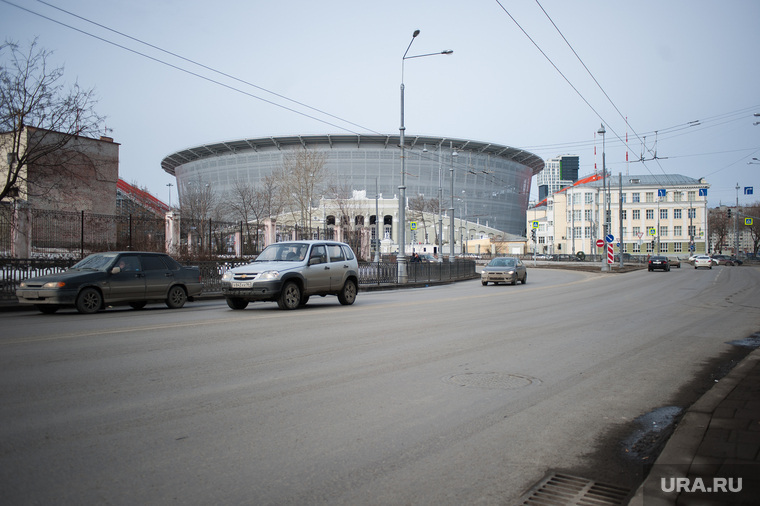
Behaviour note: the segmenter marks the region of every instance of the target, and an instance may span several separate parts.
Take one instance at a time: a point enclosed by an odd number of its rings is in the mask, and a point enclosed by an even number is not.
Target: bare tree
[[[420,194],[418,197],[410,198],[409,203],[410,219],[414,221],[420,221],[422,224],[422,230],[426,233],[428,228],[426,222],[425,213],[429,213],[433,215],[437,214],[439,210],[439,202],[438,198],[434,198],[426,199],[424,195]],[[438,231],[435,225],[435,220],[433,220],[434,239],[433,243],[440,245],[438,235]]]
[[[730,232],[731,226],[731,221],[727,216],[727,212],[719,208],[709,210],[709,218],[710,228],[716,239],[716,241],[713,247],[714,250],[721,250]]]
[[[277,184],[280,189],[279,193],[283,203],[295,215],[300,215],[300,222],[301,226],[310,228],[312,221],[312,205],[321,191],[321,187],[326,177],[326,164],[327,154],[323,152],[304,149],[288,153],[284,157],[282,166],[276,176]]]
[[[78,136],[96,137],[104,118],[94,112],[96,102],[93,89],[84,90],[76,83],[69,89],[65,89],[62,79],[64,72],[63,67],[49,68],[48,61],[52,53],[39,47],[36,38],[25,52],[17,43],[8,41],[0,46],[0,61],[4,62],[0,68],[0,157],[0,201],[17,196],[20,187],[26,188],[26,176],[29,166],[52,167],[59,177],[76,174],[76,167],[92,163],[87,153],[81,150],[81,144],[74,142]],[[34,191],[45,192],[53,182],[46,188],[36,187]]]
[[[212,252],[209,238],[212,219],[217,219],[221,216],[218,198],[210,184],[205,183],[199,178],[182,184],[180,202],[182,221],[188,221],[193,239],[198,242],[199,250],[208,253]]]
[[[758,250],[760,247],[760,202],[755,202],[754,204],[743,208],[743,218],[750,218],[752,219],[752,225],[744,225],[749,233],[753,248],[753,256],[757,259]],[[746,222],[742,219],[742,223]]]
[[[230,214],[233,218],[242,222],[245,229],[245,243],[252,245],[258,245],[260,222],[267,205],[271,199],[270,194],[257,189],[255,185],[238,179],[234,181],[231,191],[226,199],[226,206]]]

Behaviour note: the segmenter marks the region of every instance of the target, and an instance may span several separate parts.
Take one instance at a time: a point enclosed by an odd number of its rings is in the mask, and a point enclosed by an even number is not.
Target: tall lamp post
[[[604,242],[604,249],[602,255],[602,271],[609,271],[610,267],[607,260],[607,250],[608,246],[607,239],[608,232],[607,211],[607,197],[606,174],[606,164],[605,141],[605,137],[606,131],[602,123],[598,133],[602,135],[603,141],[603,151],[602,155],[603,167],[603,205],[602,209],[603,217],[602,216],[603,230],[602,234]]]
[[[449,262],[453,264],[455,257],[454,247],[455,243],[455,233],[454,224],[455,226],[454,209],[454,161],[459,154],[451,147],[452,151],[450,161],[451,159],[450,172],[450,188],[451,202],[449,210],[450,220],[450,241]]]
[[[407,265],[407,259],[405,253],[405,231],[406,223],[405,210],[406,190],[405,177],[406,173],[405,166],[405,146],[404,103],[404,62],[408,59],[437,55],[441,54],[448,55],[454,52],[451,50],[445,50],[441,52],[407,56],[410,48],[415,38],[420,34],[420,29],[413,32],[412,38],[402,58],[402,66],[400,92],[400,129],[401,183],[399,187],[399,231],[398,235],[399,251],[397,258],[398,268],[398,283],[403,284],[408,282]]]

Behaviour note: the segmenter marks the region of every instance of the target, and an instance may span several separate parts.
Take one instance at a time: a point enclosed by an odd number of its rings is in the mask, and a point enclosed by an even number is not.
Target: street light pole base
[[[398,284],[407,284],[408,280],[407,261],[405,257],[397,259],[398,277]]]

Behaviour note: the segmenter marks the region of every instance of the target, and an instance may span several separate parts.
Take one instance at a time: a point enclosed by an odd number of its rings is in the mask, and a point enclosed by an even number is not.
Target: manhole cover
[[[472,372],[453,375],[443,378],[445,382],[456,385],[466,387],[492,389],[516,389],[540,383],[538,379],[516,374],[494,372],[476,373]]]

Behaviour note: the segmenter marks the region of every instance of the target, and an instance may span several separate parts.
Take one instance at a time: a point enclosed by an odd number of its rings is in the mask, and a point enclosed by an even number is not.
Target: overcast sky
[[[107,117],[108,134],[120,144],[120,176],[167,201],[172,178],[160,168],[162,158],[182,149],[227,140],[297,134],[397,134],[399,130],[399,91],[402,57],[416,28],[422,31],[410,48],[409,56],[452,49],[455,53],[407,60],[404,67],[406,136],[425,135],[470,139],[526,149],[545,159],[564,154],[580,154],[581,175],[593,173],[595,164],[601,168],[601,139],[595,132],[605,123],[607,165],[612,174],[677,174],[708,179],[710,206],[735,203],[738,191],[740,205],[758,201],[760,197],[744,195],[744,187],[751,186],[760,194],[760,166],[747,163],[760,154],[760,116],[760,41],[760,2],[756,0],[577,0],[387,0],[382,2],[349,0],[216,1],[182,0],[45,0],[0,0],[0,35],[26,45],[34,38],[53,54],[52,63],[65,68],[66,81],[97,90],[97,111]]]

